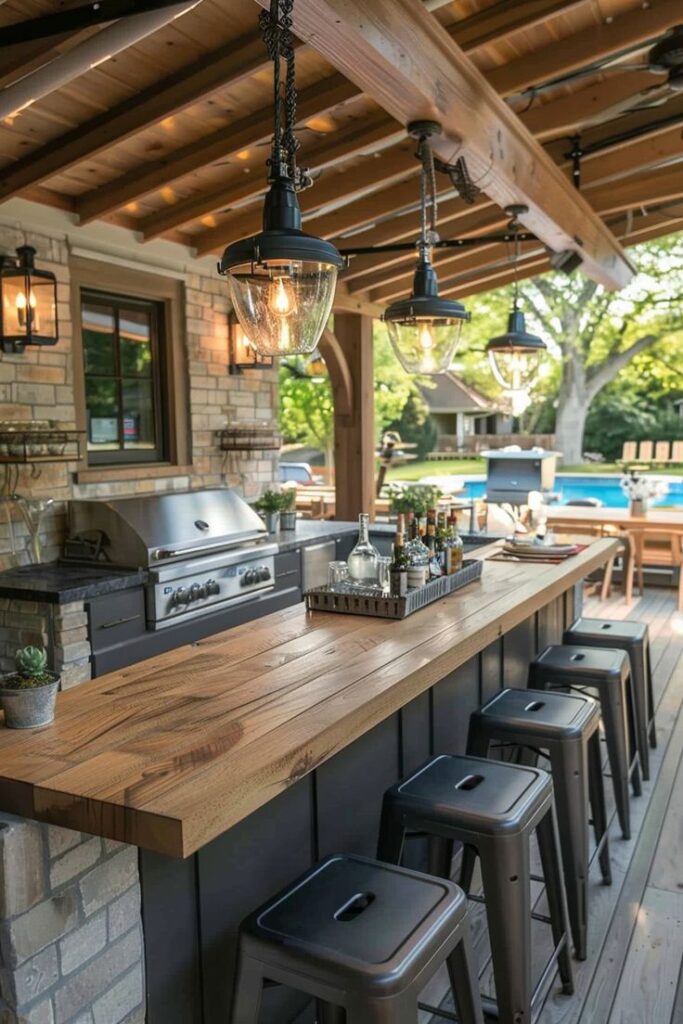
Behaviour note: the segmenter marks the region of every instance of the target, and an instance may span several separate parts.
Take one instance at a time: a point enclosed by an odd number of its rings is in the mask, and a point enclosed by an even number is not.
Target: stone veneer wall
[[[81,484],[75,479],[76,464],[42,464],[38,477],[31,477],[30,466],[21,469],[15,491],[23,496],[56,498],[56,506],[46,514],[42,536],[45,561],[58,556],[64,536],[64,501],[71,497],[117,496],[227,484],[235,487],[250,497],[256,497],[277,478],[277,455],[271,452],[261,455],[219,452],[214,431],[228,424],[255,419],[273,421],[276,415],[277,391],[275,369],[255,370],[239,375],[228,374],[228,313],[230,308],[225,281],[191,258],[185,262],[185,336],[193,457],[192,467],[173,474],[173,469],[135,468],[126,479],[118,467],[109,480]],[[30,348],[22,355],[0,354],[0,420],[55,419],[68,426],[76,427],[73,385],[74,373],[81,370],[73,366],[69,262],[74,229],[61,235],[38,228],[33,231],[25,221],[20,230],[15,223],[3,223],[0,211],[0,254],[13,254],[18,245],[28,243],[36,247],[38,265],[57,274],[58,287],[59,343],[56,347]],[[17,508],[5,503],[0,509],[0,569],[30,560],[25,550],[27,531]],[[7,515],[11,515],[17,555],[13,556]],[[140,272],[155,272],[152,263],[141,263]]]
[[[0,814],[0,1023],[5,1024],[143,1024],[145,1017],[144,969],[137,855],[136,848],[67,830],[33,823]]]
[[[142,1024],[145,1018],[144,963],[137,848],[0,815],[0,1024]],[[75,464],[43,465],[37,478],[22,467],[15,489],[22,496],[55,498],[41,531],[44,561],[59,556],[64,535],[64,502],[71,497],[105,497],[227,484],[254,498],[277,478],[277,455],[221,454],[216,445],[215,430],[243,419],[274,420],[277,399],[275,370],[260,370],[233,377],[228,374],[227,321],[229,306],[224,282],[204,266],[184,256],[186,352],[194,465],[182,472],[145,470],[94,483],[77,482]],[[0,420],[55,419],[68,426],[76,427],[73,385],[72,321],[70,305],[70,248],[80,231],[66,220],[63,229],[45,229],[39,207],[34,228],[24,213],[32,204],[13,201],[2,209],[19,209],[22,217],[4,221],[0,212],[0,255],[26,243],[37,248],[39,265],[57,274],[60,342],[55,348],[30,349],[20,356],[0,354]],[[53,606],[38,602],[0,600],[0,672],[11,668],[16,647],[28,644],[48,645],[65,689],[90,679],[90,650],[84,604]],[[11,502],[0,505],[0,569],[27,562],[25,525]],[[86,248],[96,249],[100,239],[115,230],[98,224],[82,234]],[[135,246],[132,234],[126,241],[128,259]],[[147,261],[139,270],[154,273],[155,267]]]

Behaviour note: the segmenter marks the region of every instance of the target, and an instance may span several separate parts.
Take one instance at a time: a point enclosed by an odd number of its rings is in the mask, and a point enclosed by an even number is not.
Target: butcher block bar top
[[[481,581],[432,605],[403,622],[305,611],[302,604],[103,677],[59,695],[55,725],[44,730],[25,733],[0,728],[0,810],[128,843],[168,855],[185,858],[228,829],[457,668],[610,558],[617,548],[616,541],[602,538],[561,564],[486,561]]]

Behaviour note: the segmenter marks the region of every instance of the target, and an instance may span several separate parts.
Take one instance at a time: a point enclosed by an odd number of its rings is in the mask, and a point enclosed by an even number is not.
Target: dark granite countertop
[[[0,597],[18,600],[39,601],[55,604],[63,604],[84,600],[135,587],[146,583],[148,575],[146,570],[125,569],[106,566],[77,565],[57,561],[43,564],[16,567],[0,573]]]
[[[358,524],[353,522],[339,521],[329,520],[331,521],[308,520],[298,519],[295,531],[281,531],[270,536],[267,540],[277,543],[281,552],[323,541],[339,536],[352,534],[358,531]]]

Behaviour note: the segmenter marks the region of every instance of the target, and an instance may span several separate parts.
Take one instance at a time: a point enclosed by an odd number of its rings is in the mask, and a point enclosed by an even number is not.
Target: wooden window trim
[[[86,450],[77,470],[77,483],[148,476],[182,475],[192,470],[192,450],[189,412],[188,371],[185,338],[185,307],[184,284],[181,280],[78,257],[72,257],[70,264],[73,324],[74,397],[78,429],[86,429],[85,376],[83,370],[83,349],[81,331],[81,289],[89,289],[161,303],[164,308],[166,382],[162,400],[167,414],[168,448],[167,458],[162,462],[98,465],[89,465]]]

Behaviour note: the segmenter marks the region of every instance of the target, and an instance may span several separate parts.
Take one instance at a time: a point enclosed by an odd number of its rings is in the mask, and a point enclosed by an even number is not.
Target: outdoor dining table
[[[578,506],[549,506],[547,519],[554,529],[589,532],[595,535],[607,535],[617,532],[627,536],[630,542],[632,555],[625,583],[626,602],[632,601],[633,577],[637,577],[638,587],[642,594],[644,584],[644,564],[649,556],[646,548],[647,540],[667,540],[670,545],[670,564],[681,568],[683,547],[683,510],[668,508],[656,508],[640,514],[633,514],[629,508],[590,507]],[[683,611],[683,572],[680,572],[678,586],[678,608]]]

